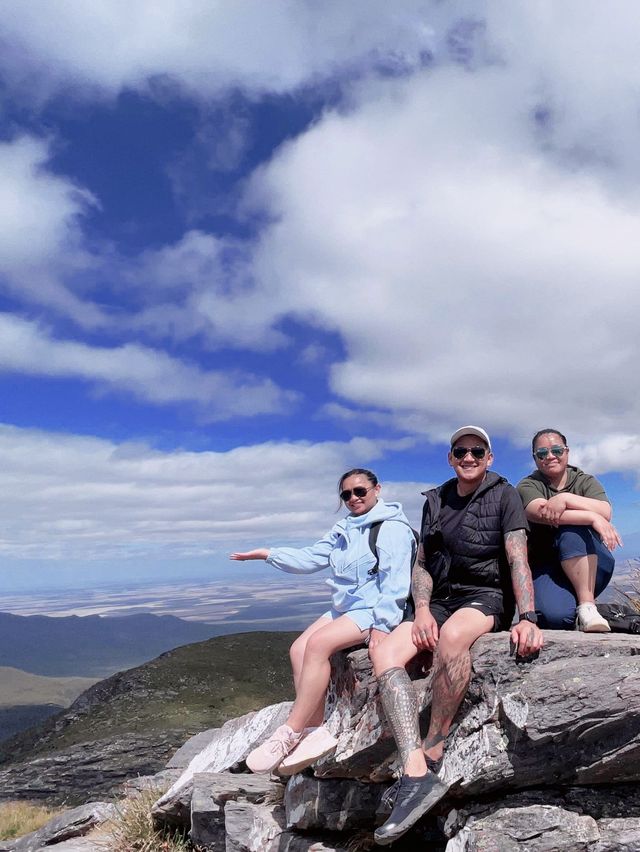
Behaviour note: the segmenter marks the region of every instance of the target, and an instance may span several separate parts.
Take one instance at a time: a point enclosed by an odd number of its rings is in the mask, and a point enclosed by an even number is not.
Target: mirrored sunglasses
[[[534,451],[534,456],[540,460],[544,460],[550,453],[557,458],[560,458],[568,448],[565,446],[558,445],[554,445],[550,448],[542,447]]]

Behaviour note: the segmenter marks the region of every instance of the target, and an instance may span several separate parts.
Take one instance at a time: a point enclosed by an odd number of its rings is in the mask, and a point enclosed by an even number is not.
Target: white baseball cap
[[[491,452],[491,443],[488,435],[486,431],[480,427],[469,425],[468,426],[464,426],[456,430],[452,435],[450,441],[450,446],[453,447],[453,446],[459,438],[465,435],[470,435],[478,437],[487,445]]]

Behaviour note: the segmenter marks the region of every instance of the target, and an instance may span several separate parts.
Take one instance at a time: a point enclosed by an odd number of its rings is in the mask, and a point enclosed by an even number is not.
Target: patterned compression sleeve
[[[388,723],[394,736],[403,766],[405,765],[410,752],[421,747],[418,717],[418,703],[412,683],[405,668],[396,667],[387,670],[378,679],[380,697]]]

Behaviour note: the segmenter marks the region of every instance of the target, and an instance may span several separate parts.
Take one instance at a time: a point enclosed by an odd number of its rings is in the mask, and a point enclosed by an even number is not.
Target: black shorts
[[[465,607],[476,609],[486,615],[494,617],[494,623],[493,632],[506,629],[510,626],[512,613],[505,613],[504,596],[500,589],[477,587],[461,587],[444,599],[432,598],[429,608],[440,629],[454,612]],[[408,614],[405,620],[414,620],[413,614]]]

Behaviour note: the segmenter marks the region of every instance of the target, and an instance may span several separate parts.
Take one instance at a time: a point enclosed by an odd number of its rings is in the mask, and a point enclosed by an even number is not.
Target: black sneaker
[[[424,776],[418,777],[402,776],[392,812],[388,820],[374,832],[374,840],[380,845],[387,845],[394,842],[408,831],[417,821],[443,798],[449,789],[449,785],[444,783],[433,772],[429,772]]]
[[[397,779],[393,784],[383,792],[378,810],[382,812],[390,814],[394,807],[401,779]]]
[[[378,812],[390,814],[395,804],[396,799],[400,786],[401,778],[397,778],[390,787],[385,790],[381,797]],[[442,765],[442,757],[436,761],[426,757],[426,763],[429,771],[437,775]]]

